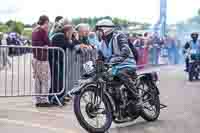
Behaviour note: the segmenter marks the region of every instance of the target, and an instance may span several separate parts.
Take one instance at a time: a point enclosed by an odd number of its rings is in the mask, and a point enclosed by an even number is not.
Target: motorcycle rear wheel
[[[192,72],[188,72],[188,79],[190,82],[193,81],[193,73]]]
[[[150,100],[149,99],[149,104],[151,107],[152,110],[154,111],[154,115],[150,115],[147,108],[143,108],[141,111],[140,116],[147,121],[153,121],[157,120],[160,114],[160,100],[159,95],[155,93],[156,94],[151,94],[155,96],[151,97],[153,96],[148,96],[148,98],[150,97],[154,99]],[[150,89],[150,87],[147,83],[143,82],[143,84],[142,82],[143,86],[149,87],[147,88]],[[156,108],[152,109],[154,107]],[[148,109],[150,110],[150,108]]]

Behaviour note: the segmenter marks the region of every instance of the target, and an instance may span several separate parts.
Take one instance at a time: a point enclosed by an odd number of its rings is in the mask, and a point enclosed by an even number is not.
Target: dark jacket
[[[65,53],[66,51],[66,49],[72,50],[73,49],[75,45],[71,42],[69,42],[69,41],[65,39],[64,33],[60,32],[59,33],[55,33],[55,35],[53,35],[51,45],[52,43],[52,47],[58,47],[63,49],[64,51]],[[61,50],[50,50],[49,55],[49,59],[52,60],[59,60],[60,63],[64,62],[63,61],[63,54]]]
[[[65,50],[67,49],[65,48],[73,49],[74,46],[72,42],[71,44],[68,40],[65,39],[64,33],[60,32],[61,33],[55,33],[55,34],[52,38],[52,43],[51,41],[52,45],[53,46],[63,48]]]
[[[112,55],[111,58],[109,62],[113,63],[117,63],[117,65],[113,66],[112,69],[112,74],[114,75],[118,75],[120,70],[127,69],[131,70],[129,69],[135,70],[136,66],[136,62],[134,58],[134,56],[129,46],[128,41],[128,37],[124,34],[121,32],[118,32],[114,33],[110,43],[112,51]]]
[[[111,45],[112,44],[111,46],[112,50],[112,56],[113,54],[112,60],[116,60],[116,62],[120,62],[123,61],[128,58],[133,59],[134,59],[134,56],[129,46],[128,41],[128,37],[124,34],[121,32],[115,32],[117,33],[113,33],[113,36],[111,40],[112,41]]]
[[[63,54],[66,54],[67,49],[72,50],[73,50],[74,44],[70,42],[65,39],[64,33],[60,32],[59,33],[55,33],[52,38],[52,43],[51,41],[52,47],[57,47],[62,49],[50,49],[49,52],[49,61],[51,72],[51,84],[52,82],[51,86],[50,93],[61,92],[62,89],[66,87],[64,85],[63,87],[63,82],[65,82],[63,78],[63,75],[64,71],[62,70],[65,70],[65,74],[67,71],[66,71],[67,66],[64,67],[64,58]],[[65,94],[65,90],[62,94],[58,95],[58,97],[61,101]],[[69,62],[65,63],[65,64],[66,66],[67,64]],[[68,56],[70,55],[67,52]],[[61,51],[64,50],[63,52]],[[51,100],[51,95],[50,98]],[[66,59],[65,61],[67,61]],[[66,78],[66,75],[65,76]]]
[[[134,56],[136,63],[138,63],[139,57],[138,51],[137,50],[133,44],[129,41],[127,42],[129,42],[129,46]]]

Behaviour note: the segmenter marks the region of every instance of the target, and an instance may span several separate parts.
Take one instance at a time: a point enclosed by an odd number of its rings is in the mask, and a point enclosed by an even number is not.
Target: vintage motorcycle
[[[82,127],[86,130],[91,133],[103,133],[107,131],[111,126],[112,122],[117,124],[129,122],[133,121],[140,116],[148,121],[153,121],[157,120],[160,114],[160,107],[159,90],[156,84],[158,77],[156,72],[140,74],[138,75],[134,71],[132,76],[135,86],[133,87],[137,88],[137,92],[133,91],[132,89],[127,87],[116,77],[112,77],[112,71],[111,67],[116,64],[109,63],[105,63],[102,61],[96,61],[94,65],[91,61],[83,65],[86,72],[82,76],[82,77],[74,88],[68,93],[70,96],[74,96],[74,111],[78,121]],[[140,110],[138,107],[133,96],[133,92],[138,94],[140,98],[141,105]]]
[[[189,60],[188,76],[189,81],[193,81],[195,77],[196,81],[197,80],[199,79],[200,69],[200,52],[199,54],[198,50],[192,49],[188,48],[190,49],[187,49],[185,55]]]

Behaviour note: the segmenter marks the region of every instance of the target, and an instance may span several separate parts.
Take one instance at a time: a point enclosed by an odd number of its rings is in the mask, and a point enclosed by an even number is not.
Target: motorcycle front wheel
[[[108,100],[105,96],[101,96],[94,90],[98,89],[94,87],[89,87],[85,89],[81,92],[81,93],[75,96],[74,101],[74,111],[77,119],[80,125],[86,130],[91,133],[103,133],[107,131],[111,126],[112,122],[112,112],[111,107]]]

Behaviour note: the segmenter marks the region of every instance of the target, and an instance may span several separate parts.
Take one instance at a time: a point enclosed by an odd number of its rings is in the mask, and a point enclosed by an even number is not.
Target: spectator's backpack
[[[12,33],[9,33],[8,37],[8,41],[9,43],[7,44],[12,45],[20,45],[20,43],[18,39],[17,34],[14,32],[10,32]]]

